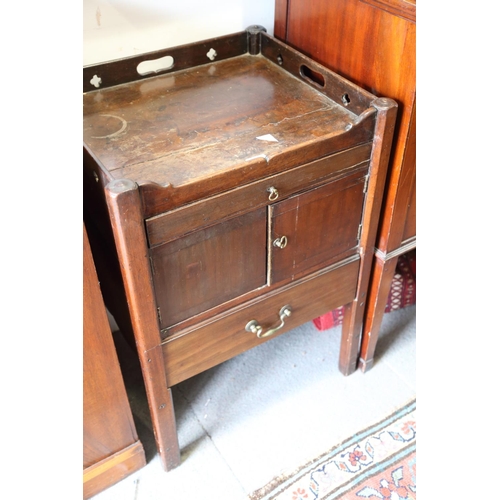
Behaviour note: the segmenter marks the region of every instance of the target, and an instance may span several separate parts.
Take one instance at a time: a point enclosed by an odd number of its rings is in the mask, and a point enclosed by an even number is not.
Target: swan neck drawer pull
[[[284,326],[286,318],[291,316],[291,308],[288,304],[280,309],[279,313],[280,321],[279,325],[264,332],[262,327],[256,320],[252,320],[247,323],[245,330],[256,334],[258,338],[263,338],[268,337],[272,335]]]

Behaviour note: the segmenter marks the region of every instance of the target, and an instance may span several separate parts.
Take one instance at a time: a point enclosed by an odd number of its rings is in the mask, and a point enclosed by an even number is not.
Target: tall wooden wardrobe
[[[398,257],[416,248],[416,0],[276,0],[274,35],[307,55],[376,95],[391,97],[398,103],[398,114],[392,155],[389,167],[375,251],[375,255],[360,344],[358,367],[365,371],[372,367],[375,348]]]

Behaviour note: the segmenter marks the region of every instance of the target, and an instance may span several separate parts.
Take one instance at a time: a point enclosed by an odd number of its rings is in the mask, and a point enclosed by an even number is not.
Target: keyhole
[[[342,95],[342,100],[343,104],[347,106],[348,104],[349,106],[350,100],[349,95],[346,93]]]

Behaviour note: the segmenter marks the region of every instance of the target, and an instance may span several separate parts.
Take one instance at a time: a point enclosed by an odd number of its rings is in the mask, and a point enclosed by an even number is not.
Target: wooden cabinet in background
[[[85,226],[83,230],[83,296],[84,300],[83,363],[83,425],[83,486],[84,498],[92,497],[145,465],[145,457],[143,447],[137,436],[106,312],[102,297]]]
[[[391,97],[398,103],[398,116],[378,232],[360,346],[359,366],[364,372],[372,366],[375,347],[398,257],[416,247],[416,4],[414,0],[275,0],[275,36],[317,61],[376,95]]]

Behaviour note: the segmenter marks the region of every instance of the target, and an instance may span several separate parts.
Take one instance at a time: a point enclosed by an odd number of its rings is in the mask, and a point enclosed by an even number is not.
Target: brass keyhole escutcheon
[[[277,247],[281,249],[285,248],[287,244],[288,241],[286,236],[281,236],[283,237],[279,237],[273,241],[273,246]]]

